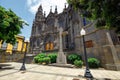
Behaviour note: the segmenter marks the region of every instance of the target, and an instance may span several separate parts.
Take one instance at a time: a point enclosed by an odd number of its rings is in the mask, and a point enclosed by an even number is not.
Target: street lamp
[[[28,45],[29,41],[28,40],[24,41],[26,42],[26,46],[24,56],[22,65],[20,69],[21,71],[26,70],[25,64],[26,58],[26,54],[28,49]]]
[[[89,78],[93,78],[92,74],[90,72],[88,63],[86,50],[85,40],[84,36],[86,35],[86,31],[82,28],[80,32],[80,33],[83,38],[83,44],[84,50],[84,54],[85,58],[84,56],[85,60],[86,68],[85,72],[84,77]]]

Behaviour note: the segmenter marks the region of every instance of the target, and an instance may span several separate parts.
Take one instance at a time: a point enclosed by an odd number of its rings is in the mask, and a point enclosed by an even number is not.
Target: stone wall
[[[90,57],[94,57],[100,60],[101,66],[107,69],[114,70],[120,70],[120,45],[116,44],[118,45],[114,45],[114,41],[113,43],[111,35],[109,32],[110,32],[110,31],[103,29],[99,29],[99,30],[94,27],[94,25],[90,25],[92,26],[86,27],[84,28],[87,33],[85,36],[85,40],[86,42],[91,40],[93,45],[94,46],[88,47],[86,48],[87,52],[88,58]],[[81,55],[82,55],[83,60],[84,59],[83,44],[82,37],[80,36],[78,37],[76,37],[75,42],[77,44],[75,44],[77,48],[76,47],[76,52]],[[79,42],[81,44],[78,44],[78,40]],[[109,34],[108,36],[107,33],[109,33]],[[114,36],[113,34],[112,36]]]
[[[0,52],[0,63],[9,62],[17,61],[23,58],[24,54],[22,53],[17,53],[9,54],[4,52]]]
[[[120,45],[115,45],[116,51],[117,51],[117,55],[118,55],[120,61]]]

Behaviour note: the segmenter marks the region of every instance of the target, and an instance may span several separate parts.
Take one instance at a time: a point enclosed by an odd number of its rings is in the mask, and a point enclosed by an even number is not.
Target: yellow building
[[[28,42],[25,42],[25,37],[23,36],[18,35],[16,36],[17,40],[17,41],[15,45],[12,45],[8,43],[4,42],[2,44],[2,41],[0,41],[0,50],[7,52],[9,54],[11,54],[15,52],[25,52],[25,50],[29,48],[26,48],[27,43],[28,45]]]

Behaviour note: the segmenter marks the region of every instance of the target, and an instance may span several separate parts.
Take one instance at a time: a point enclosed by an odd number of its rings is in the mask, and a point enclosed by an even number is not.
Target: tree
[[[0,42],[2,39],[2,43],[4,40],[6,43],[15,44],[16,40],[16,34],[17,36],[20,32],[21,34],[21,28],[23,28],[23,25],[29,25],[26,23],[19,17],[11,10],[7,10],[1,6],[0,7]]]
[[[75,9],[80,9],[82,13],[82,17],[83,16],[91,20],[97,20],[96,27],[101,28],[101,27],[107,29],[116,29],[114,30],[118,33],[120,33],[120,0],[67,0],[68,3],[72,5]]]

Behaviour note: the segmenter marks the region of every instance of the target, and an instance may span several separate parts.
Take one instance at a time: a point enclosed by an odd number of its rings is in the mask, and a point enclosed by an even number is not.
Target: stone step
[[[8,64],[0,63],[0,69],[11,69],[15,67],[10,64]]]

